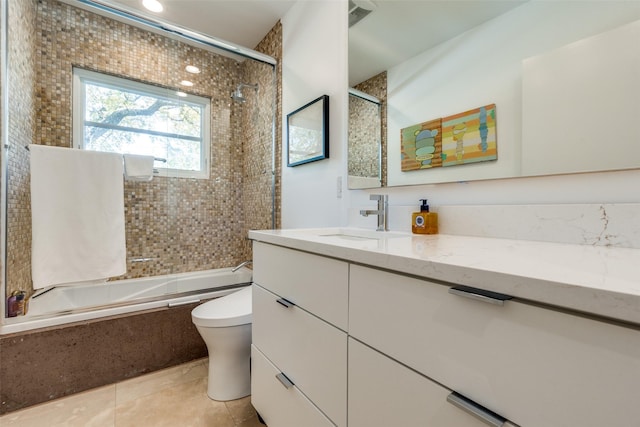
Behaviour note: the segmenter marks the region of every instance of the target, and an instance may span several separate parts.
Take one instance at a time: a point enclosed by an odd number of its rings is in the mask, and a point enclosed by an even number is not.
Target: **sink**
[[[358,241],[375,240],[379,240],[391,238],[405,237],[408,235],[404,233],[397,233],[385,231],[381,231],[358,229],[348,229],[342,230],[328,231],[322,234],[318,234],[319,237],[334,237],[346,240]]]

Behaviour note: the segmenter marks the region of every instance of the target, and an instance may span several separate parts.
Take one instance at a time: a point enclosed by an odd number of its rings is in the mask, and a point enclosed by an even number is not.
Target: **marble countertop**
[[[640,325],[640,249],[635,249],[450,235],[417,235],[349,228],[323,228],[318,229],[265,230],[248,232],[250,239],[314,253],[374,267],[446,282],[470,286],[507,294],[515,297],[629,322]]]

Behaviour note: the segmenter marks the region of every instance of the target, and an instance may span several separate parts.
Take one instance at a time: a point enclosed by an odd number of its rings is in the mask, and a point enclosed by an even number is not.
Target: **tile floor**
[[[52,427],[56,426],[75,427],[107,427],[148,426],[159,427],[164,426],[205,427],[262,427],[250,402],[250,397],[228,402],[217,402],[209,399],[206,394],[207,382],[208,359],[205,358],[131,379],[52,401],[0,416],[0,426],[5,427],[15,426],[28,427]]]

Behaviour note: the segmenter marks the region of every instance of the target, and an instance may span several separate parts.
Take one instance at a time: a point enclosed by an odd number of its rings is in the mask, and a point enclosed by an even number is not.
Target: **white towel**
[[[32,275],[34,289],[117,276],[126,273],[126,259],[122,155],[117,154],[66,148],[30,145],[31,159],[32,252]]]
[[[125,179],[129,180],[146,181],[151,181],[153,178],[153,173],[154,157],[142,155],[124,154]]]

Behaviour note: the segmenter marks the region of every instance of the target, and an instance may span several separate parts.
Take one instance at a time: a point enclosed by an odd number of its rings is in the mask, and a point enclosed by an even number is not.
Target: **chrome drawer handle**
[[[289,308],[295,306],[295,303],[292,302],[284,298],[279,298],[279,299],[275,301],[287,308]]]
[[[282,384],[286,389],[288,389],[295,385],[294,384],[285,374],[281,372],[275,376]]]
[[[513,297],[509,295],[499,293],[461,285],[449,288],[448,293],[488,303],[503,306],[504,302],[513,299]]]
[[[503,417],[476,403],[456,392],[453,392],[447,396],[447,402],[448,402],[461,409],[489,425],[495,427],[502,427],[507,420]]]

